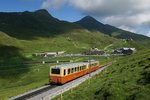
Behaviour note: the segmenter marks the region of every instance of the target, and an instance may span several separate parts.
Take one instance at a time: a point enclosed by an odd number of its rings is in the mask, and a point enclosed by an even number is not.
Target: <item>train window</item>
[[[96,63],[93,63],[93,66],[96,66]]]
[[[84,70],[84,66],[82,66],[83,71]]]
[[[74,68],[72,68],[71,73],[75,72],[74,71]]]
[[[64,75],[66,75],[66,70],[64,68]]]
[[[91,64],[90,63],[88,67],[91,67],[93,65]]]
[[[83,70],[83,66],[81,66],[81,70]]]
[[[71,69],[68,69],[68,73],[69,75],[71,71],[69,70]]]
[[[76,73],[77,69],[75,66],[75,71]]]
[[[83,70],[87,68],[86,67],[84,64],[83,69]]]
[[[56,68],[58,69],[52,69],[51,72],[53,74],[60,74],[60,69]]]

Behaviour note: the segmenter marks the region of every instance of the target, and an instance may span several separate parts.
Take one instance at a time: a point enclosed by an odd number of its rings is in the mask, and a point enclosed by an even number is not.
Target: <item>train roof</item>
[[[65,64],[52,66],[49,68],[71,68],[77,66],[82,66],[90,63],[89,62],[89,61],[85,62],[81,62],[77,63]],[[93,62],[97,62],[95,60],[91,60],[91,64]]]

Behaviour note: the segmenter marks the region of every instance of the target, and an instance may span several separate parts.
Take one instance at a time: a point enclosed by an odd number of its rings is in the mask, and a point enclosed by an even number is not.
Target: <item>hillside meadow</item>
[[[144,50],[142,51],[141,51],[132,55],[127,56],[116,59],[116,63],[108,67],[99,74],[91,78],[89,84],[89,80],[88,80],[76,87],[62,94],[63,99],[66,100],[149,100],[150,96],[149,94],[150,92],[150,50]],[[57,97],[52,100],[60,100],[61,96],[57,96]]]

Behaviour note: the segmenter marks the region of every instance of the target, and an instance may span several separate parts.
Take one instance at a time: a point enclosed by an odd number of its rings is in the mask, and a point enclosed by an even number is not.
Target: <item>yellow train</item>
[[[63,84],[77,78],[82,76],[93,71],[97,70],[99,67],[99,61],[91,60],[89,64],[89,61],[85,62],[74,63],[68,64],[59,65],[55,66],[51,66],[50,68],[49,81],[51,82],[60,83],[58,84]]]

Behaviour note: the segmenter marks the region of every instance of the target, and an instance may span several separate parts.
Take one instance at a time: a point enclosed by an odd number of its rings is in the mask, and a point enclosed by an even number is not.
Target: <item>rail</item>
[[[87,74],[83,76],[74,80],[63,85],[59,85],[53,84],[47,86],[41,87],[43,88],[36,89],[26,93],[19,95],[15,97],[10,98],[9,100],[49,100],[62,93],[63,92],[64,92],[74,87],[75,87],[83,82],[89,78],[89,77]],[[91,72],[91,76],[93,76],[97,74],[107,67],[108,66],[112,64],[113,63],[115,62],[111,62],[100,66],[99,69],[93,72]]]

